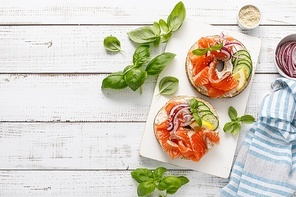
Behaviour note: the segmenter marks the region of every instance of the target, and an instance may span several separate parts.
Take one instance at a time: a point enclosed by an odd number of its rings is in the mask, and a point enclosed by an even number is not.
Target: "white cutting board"
[[[228,110],[229,106],[233,106],[238,112],[239,116],[244,115],[252,83],[252,78],[247,88],[240,94],[233,98],[228,98],[210,99],[195,91],[190,84],[187,78],[185,70],[185,62],[187,53],[190,47],[200,38],[204,36],[219,35],[222,33],[233,37],[242,42],[250,53],[253,63],[253,70],[252,77],[254,74],[258,58],[260,52],[261,42],[260,38],[250,36],[237,32],[226,30],[219,27],[199,23],[193,20],[186,19],[180,29],[173,34],[166,47],[166,52],[170,52],[176,54],[176,56],[166,67],[159,76],[155,89],[140,147],[140,154],[141,156],[168,163],[173,164],[190,169],[195,170],[228,179],[233,161],[238,139],[238,135],[234,136],[230,134],[224,133],[223,128],[224,124],[229,121]],[[158,82],[165,76],[173,76],[179,78],[179,86],[177,91],[173,96],[180,95],[184,95],[200,97],[213,105],[217,111],[219,116],[219,128],[220,144],[215,146],[198,162],[194,162],[189,160],[179,159],[172,160],[163,150],[157,141],[154,135],[153,126],[154,118],[158,111],[172,96],[166,96],[158,95]]]

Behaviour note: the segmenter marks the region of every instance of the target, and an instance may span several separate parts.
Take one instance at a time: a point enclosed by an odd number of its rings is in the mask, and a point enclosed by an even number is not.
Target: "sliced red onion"
[[[243,45],[241,43],[233,41],[234,42],[229,42],[225,43],[224,47],[225,46],[226,47],[239,46],[241,47]]]
[[[296,76],[296,41],[287,41],[276,48],[275,55],[276,62],[278,66],[284,73],[290,77],[295,78]]]
[[[178,117],[179,115],[183,113],[185,116],[185,114],[189,114],[191,113],[190,111],[190,107],[189,105],[186,107],[184,107],[178,111],[178,112],[174,114],[174,116],[172,120],[172,127],[171,129],[170,127],[166,129],[170,130],[168,131],[175,132],[180,125],[180,121],[181,122]]]
[[[193,116],[190,114],[185,114],[183,117],[183,122],[182,120],[181,126],[185,127],[186,126],[190,125],[193,121]]]
[[[221,52],[226,55],[226,59],[225,57],[224,61],[228,61],[232,56],[232,55],[228,48],[224,46],[221,48]]]
[[[173,120],[178,111],[184,108],[185,107],[189,107],[189,104],[185,103],[182,103],[175,105],[171,110],[169,114],[168,121],[169,119],[169,123],[167,128],[169,131],[173,130],[174,126]]]
[[[173,117],[179,110],[185,107],[188,107],[190,105],[187,103],[181,103],[176,105],[171,109],[171,110],[169,114],[169,118]]]

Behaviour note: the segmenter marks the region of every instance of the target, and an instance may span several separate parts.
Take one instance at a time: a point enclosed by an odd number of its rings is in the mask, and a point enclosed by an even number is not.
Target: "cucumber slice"
[[[213,114],[207,114],[203,116],[202,119],[204,121],[211,124],[212,125],[214,129],[212,130],[216,130],[217,129],[219,125],[219,121],[215,115]]]
[[[250,68],[252,68],[252,64],[251,60],[247,59],[241,59],[243,60],[239,60],[237,63],[237,65],[240,64],[245,63],[243,64],[247,64]]]
[[[248,79],[252,72],[252,68],[250,68],[247,64],[243,63],[242,63],[240,64],[239,64],[235,67],[234,68],[232,72],[232,73],[236,73],[238,71],[243,68],[246,70],[246,79]]]
[[[236,56],[237,55],[238,56],[243,55],[248,57],[251,58],[251,57],[248,51],[244,49],[242,49],[237,51],[236,51],[234,55],[232,56]]]
[[[203,110],[198,112],[201,118],[206,115],[211,114],[213,113],[209,110]]]
[[[231,61],[233,65],[237,65],[239,61],[243,60],[247,60],[252,63],[251,57],[248,51],[246,50],[242,50],[244,49],[237,51],[233,54]]]
[[[199,106],[198,107],[197,109],[199,110],[197,111],[210,110],[210,108],[204,104]]]

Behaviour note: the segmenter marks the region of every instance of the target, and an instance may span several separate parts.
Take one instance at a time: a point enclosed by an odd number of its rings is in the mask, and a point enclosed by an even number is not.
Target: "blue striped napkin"
[[[292,196],[296,189],[296,118],[295,114],[296,110],[296,81],[278,77],[272,85],[272,92],[264,97],[261,106],[258,116],[258,121],[253,124],[244,141],[233,166],[230,176],[230,180],[228,184],[220,190],[216,196],[230,197],[237,196],[247,197],[248,196],[265,197]]]

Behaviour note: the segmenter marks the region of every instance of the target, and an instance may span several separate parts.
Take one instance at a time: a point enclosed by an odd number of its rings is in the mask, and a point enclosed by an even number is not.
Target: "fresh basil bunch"
[[[152,170],[144,168],[138,168],[131,172],[131,174],[132,178],[136,180],[139,184],[137,190],[138,197],[139,196],[145,196],[150,194],[155,191],[155,189],[165,192],[165,194],[161,196],[167,196],[167,194],[175,194],[181,186],[186,185],[189,181],[189,179],[183,176],[172,176],[174,175],[164,176],[164,175],[167,170],[163,167],[159,167],[154,170]]]
[[[175,56],[175,54],[168,52],[164,52],[150,60],[150,44],[154,44],[154,46],[158,46],[161,43],[167,42],[170,38],[173,32],[177,31],[182,25],[185,19],[186,15],[186,11],[183,2],[178,2],[175,6],[168,17],[166,22],[162,19],[160,19],[159,22],[154,22],[152,27],[141,27],[132,31],[128,32],[128,35],[131,40],[136,43],[141,44],[135,51],[133,55],[133,64],[125,67],[123,71],[117,72],[112,73],[103,79],[102,83],[101,88],[122,89],[128,87],[135,91],[139,89],[142,91],[141,88],[148,76],[155,76],[159,75],[166,66]],[[104,44],[105,48],[109,51],[116,52],[121,51],[120,42],[116,37],[110,36],[104,39]],[[170,93],[173,91],[167,91],[168,88],[163,92]]]
[[[125,67],[123,71],[119,72],[112,73],[103,79],[101,88],[122,89],[128,87],[135,91],[140,88],[144,83],[147,78],[150,74],[152,76],[159,75],[165,67],[175,56],[175,54],[168,52],[164,52],[150,60],[150,45],[142,45],[136,49],[133,55],[133,64]]]
[[[154,46],[158,46],[160,43],[164,43],[168,41],[171,37],[173,32],[177,31],[182,25],[186,17],[186,10],[184,5],[183,2],[178,2],[175,6],[168,17],[166,21],[162,19],[161,19],[157,22],[153,22],[153,26],[141,27],[136,29],[129,32],[128,33],[129,38],[134,42],[140,44],[154,44]]]
[[[232,106],[230,106],[228,110],[228,114],[231,120],[231,121],[226,123],[223,128],[224,132],[234,134],[232,135],[236,135],[240,132],[242,125],[242,123],[247,124],[252,124],[255,120],[255,118],[251,115],[244,115],[240,117],[239,117],[237,112],[235,108]]]

